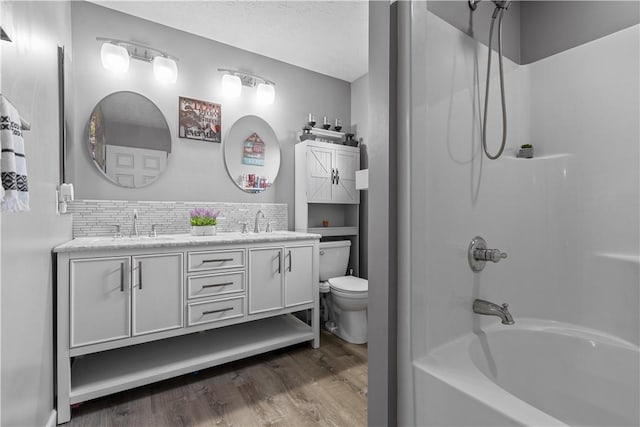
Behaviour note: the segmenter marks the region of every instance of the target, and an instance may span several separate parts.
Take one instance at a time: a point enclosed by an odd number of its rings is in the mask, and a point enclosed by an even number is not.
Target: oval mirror
[[[237,120],[230,129],[223,143],[223,149],[225,165],[229,176],[239,188],[246,192],[253,193],[259,193],[269,188],[276,179],[280,165],[280,146],[275,133],[268,123],[261,118],[253,115],[248,115]]]
[[[88,147],[90,156],[97,168],[112,182],[123,187],[136,188],[143,187],[155,181],[167,167],[168,156],[171,151],[171,135],[166,119],[160,110],[151,100],[135,92],[123,91],[113,93],[102,99],[91,112],[88,128],[89,132]]]

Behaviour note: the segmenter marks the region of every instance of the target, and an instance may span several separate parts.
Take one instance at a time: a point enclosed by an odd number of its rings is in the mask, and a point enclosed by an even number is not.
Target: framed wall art
[[[221,142],[221,105],[215,103],[183,97],[179,97],[179,137],[184,138],[219,143]]]

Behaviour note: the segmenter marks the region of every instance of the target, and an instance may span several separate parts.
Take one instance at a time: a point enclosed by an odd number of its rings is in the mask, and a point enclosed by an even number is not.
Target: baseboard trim
[[[54,409],[53,409],[47,422],[45,426],[46,427],[56,427],[57,423],[57,411]]]

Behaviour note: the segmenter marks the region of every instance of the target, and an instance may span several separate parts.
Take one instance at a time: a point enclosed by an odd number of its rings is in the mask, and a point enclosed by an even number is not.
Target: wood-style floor
[[[83,403],[72,410],[72,419],[66,426],[295,426],[338,426],[353,427],[367,425],[367,346],[346,343],[329,333],[322,332],[320,349],[312,349],[308,343],[257,356]]]

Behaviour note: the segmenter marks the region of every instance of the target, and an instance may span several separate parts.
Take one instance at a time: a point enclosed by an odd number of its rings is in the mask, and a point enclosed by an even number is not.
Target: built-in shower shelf
[[[505,159],[520,160],[526,160],[530,161],[535,160],[548,160],[566,158],[572,157],[575,155],[572,153],[555,153],[557,154],[541,155],[536,155],[532,158],[520,158],[513,155],[505,155],[504,157]]]
[[[627,263],[638,264],[640,265],[640,255],[632,254],[619,253],[607,252],[600,252],[593,254],[599,257],[616,260]]]

